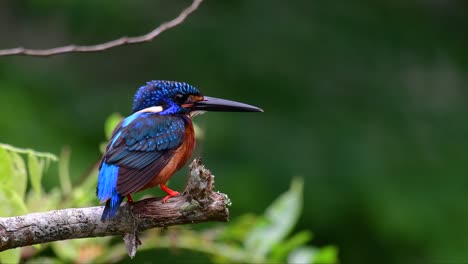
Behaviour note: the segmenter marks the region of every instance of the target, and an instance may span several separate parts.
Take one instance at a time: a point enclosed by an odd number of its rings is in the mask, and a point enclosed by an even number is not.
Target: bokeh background
[[[305,179],[305,207],[298,229],[314,230],[314,245],[337,245],[342,263],[468,263],[468,135],[468,79],[467,5],[461,1],[321,1],[299,0],[295,1],[263,0],[213,1],[207,0],[183,25],[166,32],[150,43],[116,48],[102,53],[61,55],[48,58],[17,56],[0,58],[0,141],[20,147],[29,147],[58,154],[63,146],[70,146],[73,151],[71,165],[73,178],[80,178],[100,157],[99,144],[104,140],[103,121],[113,112],[129,115],[133,93],[147,80],[162,79],[185,81],[197,86],[207,95],[232,99],[260,106],[266,111],[262,114],[210,113],[196,119],[206,133],[196,152],[217,176],[216,188],[230,195],[233,202],[232,217],[249,212],[260,213],[281,193],[287,190],[293,177],[299,176]],[[95,44],[125,35],[140,35],[178,14],[190,1],[151,1],[33,0],[25,1],[3,0],[0,4],[0,48],[23,46],[33,48],[49,48],[69,44]],[[187,178],[181,173],[171,181],[172,188],[181,189]],[[47,187],[58,185],[53,167],[45,181]],[[156,195],[163,195],[159,190],[151,190]]]

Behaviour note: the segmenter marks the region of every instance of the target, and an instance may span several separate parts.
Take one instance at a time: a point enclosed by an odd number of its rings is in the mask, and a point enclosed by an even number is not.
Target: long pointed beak
[[[192,105],[191,110],[198,111],[208,111],[229,112],[262,112],[264,111],[260,108],[250,105],[234,101],[217,98],[212,97],[204,96],[204,100],[197,102]]]

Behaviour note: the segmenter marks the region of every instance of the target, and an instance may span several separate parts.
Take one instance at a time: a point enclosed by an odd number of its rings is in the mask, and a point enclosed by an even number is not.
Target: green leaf
[[[71,198],[71,203],[66,206],[79,207],[87,206],[91,204],[96,204],[97,199],[94,195],[90,195],[90,193],[95,193],[96,187],[96,180],[98,171],[95,167],[84,179],[79,185],[75,185],[73,189],[72,200]]]
[[[121,114],[117,113],[113,113],[106,119],[105,124],[105,134],[107,139],[110,139],[111,136],[113,131],[117,125],[121,122],[123,118]]]
[[[14,189],[8,186],[1,186],[0,184],[0,201],[2,201],[0,204],[0,212],[2,212],[2,216],[11,216],[24,214],[28,211],[23,199],[18,195]]]
[[[338,262],[338,249],[334,246],[328,246],[318,249],[313,247],[307,246],[298,248],[291,253],[288,257],[288,263],[307,263],[328,264],[333,264]]]
[[[0,143],[0,147],[8,151],[15,152],[19,154],[27,154],[31,153],[39,158],[40,158],[51,161],[57,161],[57,157],[54,154],[46,152],[38,152],[31,149],[18,148],[7,144]]]
[[[321,248],[318,253],[317,253],[313,262],[313,263],[322,264],[322,263],[327,264],[337,263],[338,261],[338,249],[334,246],[326,246],[322,248]]]
[[[203,140],[205,136],[205,131],[194,121],[193,123],[195,135],[195,138],[198,140],[196,141],[200,140]]]
[[[42,195],[42,197],[38,198],[36,193],[34,192],[28,192],[26,196],[26,202],[27,208],[31,211],[46,211],[50,210],[57,209],[63,205],[60,203],[64,201],[62,194],[61,196],[61,190],[58,188],[53,188],[53,189],[49,191],[46,195]]]
[[[222,241],[228,242],[235,241],[242,242],[247,235],[252,229],[255,225],[257,221],[257,216],[250,214],[246,214],[241,216],[230,222],[222,232],[219,237]]]
[[[75,245],[74,246],[73,240],[63,240],[65,241],[60,241],[53,243],[51,243],[52,248],[54,252],[57,256],[60,259],[65,262],[71,262],[74,260],[78,259],[78,253],[80,253],[76,250],[79,248]]]
[[[21,248],[13,248],[15,249],[11,249],[1,252],[0,253],[0,262],[5,264],[12,263],[18,263],[20,262],[21,252]]]
[[[62,192],[65,196],[71,194],[72,189],[69,171],[69,164],[71,153],[71,151],[69,147],[64,147],[66,148],[63,148],[60,156],[59,167],[59,176]]]
[[[14,209],[12,204],[10,201],[8,194],[8,190],[10,190],[10,187],[6,186],[0,185],[0,201],[2,201],[0,204],[0,211],[2,214],[2,216],[10,216],[14,215]]]
[[[23,199],[18,195],[14,189],[4,189],[3,191],[6,196],[7,196],[6,199],[9,204],[11,207],[11,213],[14,215],[21,215],[27,213],[28,211]]]
[[[288,254],[298,247],[302,246],[308,242],[312,239],[312,233],[309,231],[302,231],[300,232],[295,234],[290,238],[287,240],[283,242],[281,242],[275,245],[272,250],[270,260],[275,263],[284,263]]]
[[[12,187],[13,183],[13,174],[14,176],[13,169],[13,164],[10,156],[6,150],[1,146],[0,147],[0,185],[3,186],[7,186]]]
[[[310,263],[310,264],[314,263],[315,258],[317,254],[317,249],[313,247],[300,247],[293,251],[288,257],[287,263],[303,263],[305,264]]]
[[[14,152],[10,152],[10,156],[12,161],[13,167],[13,173],[14,181],[15,183],[13,187],[17,194],[18,194],[19,198],[23,200],[24,198],[27,186],[27,172],[25,163],[22,157],[18,154]]]
[[[40,211],[46,211],[53,210],[59,208],[60,204],[63,200],[63,197],[61,192],[59,188],[54,188],[48,192],[47,195],[42,198],[41,202],[40,207],[38,207]]]
[[[100,142],[99,149],[102,154],[106,151],[107,146],[107,142],[102,142],[101,144]]]
[[[43,167],[43,162],[40,162],[36,156],[31,152],[28,155],[28,169],[31,182],[31,185],[35,193],[37,198],[40,199],[41,195],[41,182]]]
[[[289,190],[276,199],[266,210],[263,220],[258,222],[256,227],[248,234],[244,242],[245,247],[252,255],[254,261],[264,261],[265,257],[271,250],[273,246],[283,240],[291,231],[299,218],[302,208],[303,181],[300,179],[294,179]]]

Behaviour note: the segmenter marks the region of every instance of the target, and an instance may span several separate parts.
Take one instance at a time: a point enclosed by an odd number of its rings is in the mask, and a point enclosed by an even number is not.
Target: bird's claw
[[[163,198],[163,203],[166,203],[169,198],[174,197],[180,195],[180,193],[176,191],[172,191],[171,193],[167,193],[169,194]]]

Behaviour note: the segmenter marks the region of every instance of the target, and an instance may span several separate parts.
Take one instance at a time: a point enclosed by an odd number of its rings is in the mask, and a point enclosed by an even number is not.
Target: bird
[[[263,112],[262,108],[238,102],[212,97],[204,96],[196,87],[184,82],[160,80],[153,80],[140,87],[134,96],[131,114],[122,120],[114,129],[99,164],[99,169],[96,194],[101,204],[106,203],[100,220],[104,221],[114,218],[125,196],[129,204],[133,202],[132,194],[139,192],[152,187],[159,186],[167,194],[163,199],[163,204],[173,197],[179,195],[179,192],[172,190],[166,185],[170,178],[187,163],[195,147],[195,135],[192,118],[207,111],[230,112]]]

